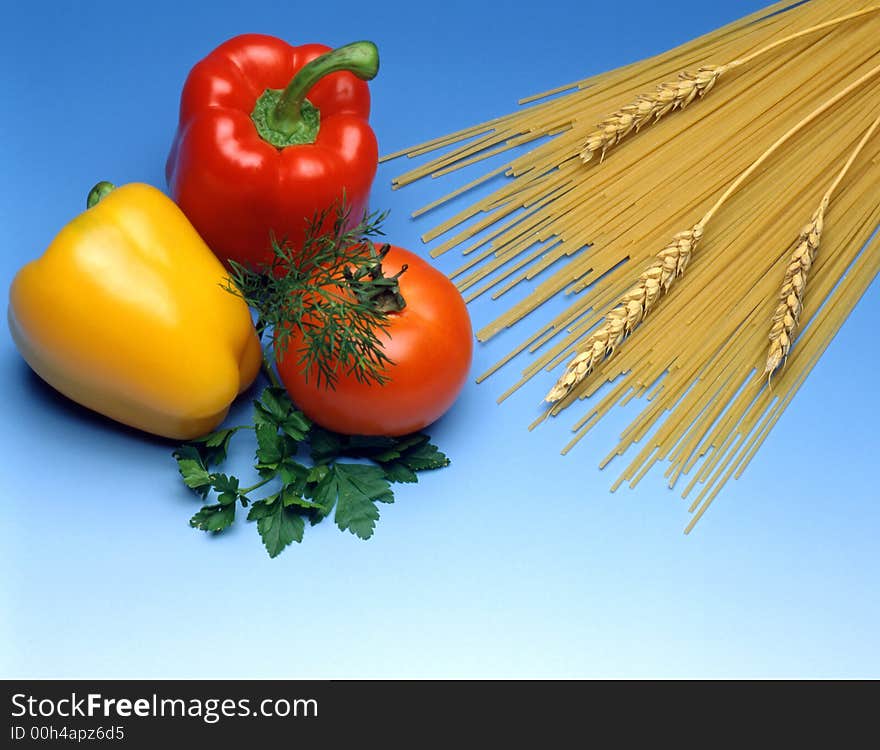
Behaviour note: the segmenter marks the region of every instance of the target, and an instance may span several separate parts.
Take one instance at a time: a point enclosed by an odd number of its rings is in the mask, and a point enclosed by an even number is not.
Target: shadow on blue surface
[[[148,442],[154,445],[167,447],[170,452],[179,442],[153,435],[115,421],[83,406],[60,393],[42,379],[16,354],[6,358],[5,366],[13,372],[10,382],[18,382],[25,397],[36,401],[33,408],[51,410],[68,420],[80,423],[84,426],[95,426],[105,430],[111,430],[129,438],[135,439],[139,442]]]

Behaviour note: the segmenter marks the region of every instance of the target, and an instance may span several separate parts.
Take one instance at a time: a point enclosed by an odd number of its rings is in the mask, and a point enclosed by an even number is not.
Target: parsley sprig
[[[205,503],[190,519],[191,527],[219,534],[235,521],[237,507],[248,508],[247,521],[256,521],[258,532],[270,557],[275,557],[293,542],[302,542],[307,520],[312,526],[331,516],[339,528],[363,539],[371,538],[380,515],[378,503],[393,503],[392,483],[417,482],[419,472],[448,466],[449,460],[423,433],[398,438],[337,435],[315,425],[293,405],[284,389],[268,385],[254,403],[254,424],[223,428],[181,446],[174,453],[182,479]],[[231,441],[238,432],[253,430],[256,444],[254,471],[257,478],[251,485],[242,487],[239,478],[215,470],[225,462]],[[342,461],[353,457],[363,462]]]
[[[389,312],[402,309],[405,303],[397,287],[397,277],[386,278],[380,267],[388,246],[377,252],[372,238],[384,235],[381,228],[388,212],[367,214],[357,223],[350,222],[350,211],[344,200],[332,208],[316,214],[309,222],[303,246],[293,247],[285,241],[271,240],[272,258],[268,264],[254,269],[229,260],[231,272],[226,284],[226,290],[243,298],[257,314],[257,330],[260,337],[267,330],[274,330],[274,352],[276,359],[287,350],[292,330],[298,333],[297,365],[308,377],[314,374],[318,386],[334,388],[341,371],[361,381],[383,384],[388,380],[384,370],[391,362],[383,350]]]

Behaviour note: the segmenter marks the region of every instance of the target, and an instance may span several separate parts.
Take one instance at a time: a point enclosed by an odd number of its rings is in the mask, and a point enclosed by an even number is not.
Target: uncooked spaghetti
[[[444,152],[394,181],[398,187],[427,176],[441,176],[518,146],[540,141],[534,148],[417,212],[422,213],[504,173],[503,186],[425,234],[426,242],[449,235],[431,251],[434,256],[459,246],[467,260],[452,276],[470,300],[486,293],[497,299],[522,283],[536,280],[530,291],[477,333],[482,341],[519,322],[551,297],[568,294],[572,304],[480,377],[481,381],[526,350],[534,355],[519,381],[501,399],[530,379],[573,360],[636,280],[656,263],[656,253],[684,228],[698,226],[740,175],[749,174],[724,201],[701,237],[684,276],[653,302],[650,311],[614,339],[614,357],[600,356],[545,414],[555,414],[574,403],[587,403],[566,453],[613,405],[644,397],[646,405],[602,464],[632,449],[636,452],[614,485],[637,484],[654,464],[666,461],[668,484],[684,483],[683,496],[695,494],[689,531],[730,477],[739,477],[880,268],[880,238],[870,239],[880,219],[880,137],[864,138],[880,108],[880,78],[872,75],[880,64],[880,16],[875,4],[850,0],[814,0],[790,9],[782,2],[656,57],[550,92],[522,110],[403,152],[413,157],[444,148]],[[822,201],[829,180],[855,151],[824,216],[821,249],[809,269],[810,280],[786,363],[766,382],[767,338],[791,255],[792,241]],[[714,86],[682,93],[681,103],[638,127],[614,117],[632,102],[644,101],[682,71],[712,70],[725,70]],[[611,123],[623,133],[593,144],[606,153],[584,163],[582,154],[591,134]]]

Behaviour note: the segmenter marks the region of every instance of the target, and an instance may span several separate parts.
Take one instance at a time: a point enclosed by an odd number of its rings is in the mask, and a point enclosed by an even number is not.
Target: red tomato
[[[279,356],[278,372],[294,403],[314,422],[332,431],[345,434],[397,436],[419,431],[435,421],[451,407],[467,380],[472,356],[472,330],[466,306],[459,292],[447,277],[418,256],[404,249],[392,246],[382,264],[386,277],[396,275],[404,264],[409,266],[399,279],[400,291],[407,303],[402,311],[389,313],[388,336],[381,335],[385,353],[394,364],[386,366],[384,373],[389,380],[384,384],[359,382],[354,376],[341,372],[333,390],[318,384],[314,372],[308,378],[298,365],[296,352],[302,347],[302,338],[296,333],[291,334],[286,347],[291,356]]]

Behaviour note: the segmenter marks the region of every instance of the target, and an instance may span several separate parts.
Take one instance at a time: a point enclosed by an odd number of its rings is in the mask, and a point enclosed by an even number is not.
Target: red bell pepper
[[[363,218],[378,160],[377,140],[368,123],[370,96],[366,82],[378,72],[378,52],[372,42],[356,42],[334,50],[318,43],[294,47],[272,36],[249,34],[231,38],[194,66],[183,88],[178,129],[165,169],[171,195],[218,258],[256,267],[271,260],[270,234],[287,241],[294,248],[301,246],[307,225],[317,214],[345,201],[353,224]]]

